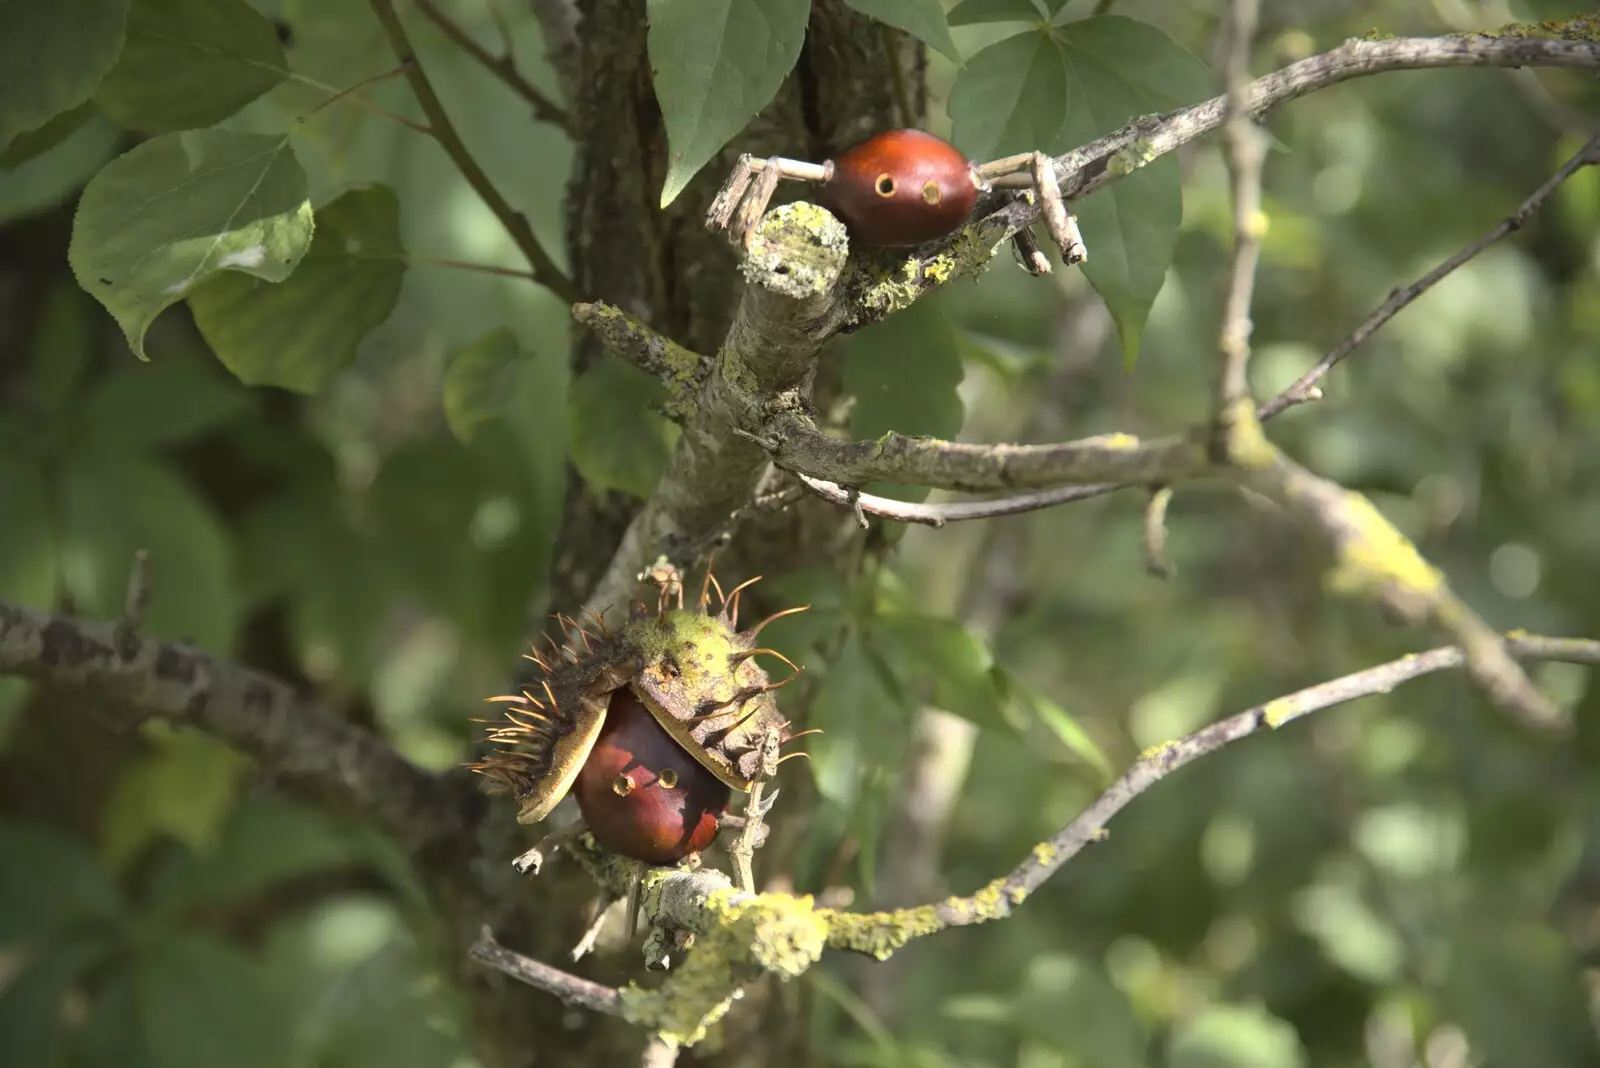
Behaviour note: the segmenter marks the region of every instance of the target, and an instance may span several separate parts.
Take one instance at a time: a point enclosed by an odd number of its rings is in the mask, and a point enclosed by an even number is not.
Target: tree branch
[[[1446,277],[1507,235],[1519,229],[1567,179],[1585,166],[1600,165],[1600,134],[1596,134],[1555,173],[1518,206],[1516,210],[1480,238],[1461,249],[1411,284],[1393,291],[1381,305],[1313,367],[1260,410],[1260,419],[1268,419],[1297,404],[1311,400],[1319,382],[1333,367],[1366,341],[1400,311]]]
[[[912,940],[951,928],[1004,919],[1088,844],[1107,838],[1106,824],[1138,795],[1183,766],[1264,729],[1276,729],[1313,712],[1391,690],[1410,679],[1469,664],[1469,653],[1458,647],[1441,647],[1331,680],[1256,706],[1145,752],[1100,797],[1011,871],[970,896],[949,898],[922,906],[871,913],[855,913],[817,907],[809,896],[745,893],[734,888],[726,875],[715,870],[651,869],[645,873],[641,907],[653,931],[694,933],[698,938],[686,962],[657,990],[603,988],[495,945],[487,933],[472,954],[479,961],[573,1002],[621,1015],[658,1033],[671,1046],[693,1045],[725,1013],[745,984],[768,973],[792,979],[817,962],[824,947],[866,954],[884,960]],[[1532,636],[1515,631],[1505,639],[1509,653],[1520,658],[1600,665],[1600,641]],[[607,891],[616,892],[629,875],[585,838],[567,845]]]
[[[412,846],[461,833],[464,815],[456,791],[446,781],[412,765],[373,733],[339,719],[297,694],[283,681],[215,658],[198,649],[141,638],[123,622],[93,623],[0,601],[0,673],[86,689],[122,703],[141,714],[200,729],[232,745],[315,794],[332,797],[367,816],[398,841]]]
[[[1195,731],[1181,739],[1150,748],[1087,809],[1048,840],[1039,844],[1017,867],[976,894],[914,908],[867,915],[831,914],[829,947],[871,954],[883,959],[912,939],[945,929],[1002,919],[1088,844],[1104,839],[1108,822],[1140,794],[1181,767],[1262,730],[1278,728],[1311,713],[1371,695],[1390,692],[1399,684],[1431,673],[1464,666],[1468,656],[1460,647],[1444,647],[1413,655],[1313,686],[1256,706]],[[1509,652],[1519,658],[1600,665],[1600,641],[1529,636],[1515,631],[1505,639]]]
[[[542,246],[527,219],[500,194],[461,139],[413,51],[392,0],[371,0],[371,5],[405,71],[405,75],[429,124],[430,131],[467,181],[505,228],[528,262],[537,281],[569,304],[580,299],[574,284],[556,265]]]
[[[827,213],[802,203],[770,211],[755,232],[743,269],[747,286],[709,377],[700,377],[700,357],[674,346],[660,349],[668,365],[683,373],[666,379],[675,405],[687,414],[678,446],[649,501],[631,522],[621,545],[587,604],[599,611],[628,601],[638,573],[663,552],[671,558],[700,543],[751,498],[769,462],[765,452],[740,434],[751,404],[780,403],[799,409],[809,396],[817,353],[842,322],[833,292],[845,263],[846,237],[843,225]],[[641,351],[643,335],[600,306],[586,306],[578,315],[620,348]]]
[[[521,74],[511,54],[494,55],[440,9],[433,0],[414,0],[416,8],[450,40],[503,82],[529,104],[536,119],[554,124],[571,134],[569,117],[565,110],[544,94]]]
[[[1218,348],[1220,359],[1213,409],[1218,433],[1224,436],[1231,432],[1226,420],[1235,409],[1235,401],[1249,397],[1247,370],[1250,353],[1251,309],[1255,276],[1265,220],[1260,207],[1264,144],[1250,117],[1247,93],[1248,63],[1258,15],[1258,0],[1231,0],[1224,25],[1224,80],[1226,85],[1223,147],[1229,178],[1233,211],[1234,245],[1222,315]]]

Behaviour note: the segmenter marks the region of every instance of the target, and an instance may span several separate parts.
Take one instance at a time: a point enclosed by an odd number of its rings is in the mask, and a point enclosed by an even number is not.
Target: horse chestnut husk
[[[666,865],[708,848],[717,836],[732,790],[673,739],[634,693],[626,685],[612,694],[603,727],[573,784],[573,793],[594,840],[607,851],[656,865]]]
[[[911,128],[883,132],[846,150],[833,163],[832,176],[822,186],[818,202],[844,222],[853,240],[863,245],[887,247],[912,246],[947,236],[965,223],[973,211],[982,182],[970,162],[953,145],[933,135]]]

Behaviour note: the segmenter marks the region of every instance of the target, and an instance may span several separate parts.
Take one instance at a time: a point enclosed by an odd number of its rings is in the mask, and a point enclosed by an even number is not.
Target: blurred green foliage
[[[434,142],[374,111],[416,112],[400,79],[318,107],[393,61],[363,0],[85,2],[0,7],[70,19],[76,48],[47,93],[0,97],[0,599],[103,619],[118,614],[135,549],[151,552],[149,634],[240,658],[315,691],[428,768],[463,759],[483,695],[500,691],[544,581],[570,460],[591,486],[648,495],[674,441],[651,381],[608,358],[568,386],[566,309],[524,280],[438,265],[445,259],[519,269],[516,249]],[[831,959],[792,996],[817,1063],[892,1066],[1264,1068],[1594,1064],[1600,944],[1600,689],[1585,669],[1549,664],[1536,677],[1580,722],[1575,743],[1552,748],[1502,724],[1461,677],[1437,676],[1228,749],[1162,782],[1006,923],[946,933],[904,949],[891,998],[871,994],[854,962]],[[1322,591],[1320,563],[1267,507],[1212,487],[1180,487],[1169,515],[1172,580],[1145,575],[1133,493],[963,529],[897,531],[856,545],[840,569],[769,577],[779,599],[814,609],[772,625],[771,643],[808,667],[784,707],[817,728],[809,773],[785,769],[797,889],[874,897],[921,709],[946,708],[977,728],[939,859],[943,888],[965,893],[1006,870],[1079,811],[1138,752],[1251,703],[1418,648],[1420,639]],[[472,1063],[452,980],[428,954],[429,920],[405,858],[361,824],[284,800],[267,770],[211,740],[151,723],[128,733],[99,699],[0,680],[0,1061],[35,1066],[421,1068]],[[1317,470],[1371,496],[1496,626],[1600,637],[1600,168],[1587,169],[1513,238],[1454,273],[1328,377],[1328,398],[1273,423],[1274,439]],[[1080,206],[1093,271],[1033,279],[1004,263],[828,350],[853,404],[848,429],[1042,440],[1110,431],[1160,433],[1204,417],[1231,226],[1225,175],[1214,149],[1197,145]],[[1444,70],[1383,75],[1306,97],[1273,116],[1251,375],[1261,397],[1284,387],[1399,286],[1495,224],[1575,150],[1600,113],[1600,89],[1572,72]],[[1089,0],[944,3],[861,1],[851,4],[968,61],[929,56],[930,123],[975,153],[1071,148],[1133,117],[1206,96],[1217,4],[1127,0],[1091,22]],[[144,364],[68,270],[69,223],[86,183],[114,183],[146,154],[193,160],[223,147],[279,186],[272,213],[304,260],[283,282],[249,260],[270,227],[226,249],[182,247],[181,236],[250,197],[184,198],[154,238],[122,217],[152,190],[135,182],[77,219],[89,292],[103,262],[154,273],[123,316],[152,359]],[[409,18],[414,46],[475,158],[560,261],[571,143],[424,22]],[[1366,32],[1439,33],[1574,13],[1577,4],[1300,0],[1267,6],[1253,68],[1264,72]],[[784,38],[758,57],[730,38],[731,72],[749,83],[693,116],[663,93],[675,180],[686,180],[763,104],[801,44]],[[533,19],[489,0],[441,5],[483,41],[506,37],[524,73],[554,93]],[[713,7],[726,29],[751,12],[742,5],[659,1],[651,54],[686,63]],[[114,67],[100,40],[103,21],[127,6],[127,43]],[[971,606],[986,594],[1004,601],[992,627]],[[807,5],[760,0],[798,26]],[[0,69],[16,60],[19,37],[0,33]]]

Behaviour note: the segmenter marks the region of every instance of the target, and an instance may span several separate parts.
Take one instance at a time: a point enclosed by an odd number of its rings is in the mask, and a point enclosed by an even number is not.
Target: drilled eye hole
[[[925,203],[931,206],[939,204],[942,199],[942,191],[937,182],[930,180],[922,187],[921,196]]]
[[[679,776],[675,769],[668,767],[661,770],[658,776],[658,782],[663,788],[672,789],[676,786],[679,780]]]
[[[894,195],[895,191],[895,182],[892,176],[886,172],[878,176],[875,182],[874,187],[877,194],[882,197],[890,197]]]
[[[616,776],[611,785],[614,792],[619,796],[626,797],[632,793],[635,787],[634,781],[628,774],[624,773]]]

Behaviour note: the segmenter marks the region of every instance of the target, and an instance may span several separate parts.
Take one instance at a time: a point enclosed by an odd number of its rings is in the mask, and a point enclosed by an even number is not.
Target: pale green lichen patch
[[[669,398],[663,407],[669,416],[681,419],[695,409],[695,398],[709,371],[708,362],[698,353],[677,344],[640,323],[615,306],[600,302],[575,306],[576,317],[596,334],[606,346],[623,358],[654,374],[668,388]]]
[[[1032,854],[1039,864],[1048,866],[1054,862],[1058,854],[1057,848],[1051,842],[1039,842],[1033,849]]]
[[[852,269],[848,279],[851,302],[856,309],[852,317],[856,322],[873,322],[905,309],[932,288],[960,277],[977,274],[986,268],[1001,246],[984,243],[978,238],[978,224],[970,224],[957,234],[945,250],[931,257],[908,256],[887,250],[862,250],[852,260]]]
[[[1277,729],[1298,715],[1298,710],[1295,703],[1285,698],[1280,698],[1269,702],[1262,708],[1262,721],[1270,728]]]
[[[1396,529],[1366,497],[1352,491],[1343,491],[1340,519],[1348,531],[1336,547],[1336,565],[1326,580],[1330,588],[1339,593],[1369,594],[1392,588],[1414,599],[1432,601],[1443,588],[1444,581],[1439,571],[1427,562],[1408,539]]]
[[[1250,397],[1243,397],[1232,401],[1223,416],[1224,443],[1228,462],[1239,468],[1249,470],[1263,470],[1272,466],[1277,458],[1277,451],[1267,438]]]
[[[677,1046],[691,1046],[705,1038],[708,1029],[724,1016],[744,984],[769,971],[785,979],[799,976],[818,960],[828,942],[829,925],[823,913],[815,908],[811,897],[781,894],[743,895],[730,888],[713,892],[706,900],[707,925],[683,963],[659,988],[649,991],[632,984],[622,991],[624,1017],[656,1032],[666,1041]]]
[[[1177,748],[1177,742],[1167,741],[1148,747],[1139,754],[1138,761],[1143,762],[1164,762],[1170,753]]]
[[[844,225],[825,209],[803,201],[781,206],[768,212],[754,231],[741,268],[745,280],[791,298],[801,299],[825,295],[838,280],[848,258],[849,242]]]
[[[916,938],[939,931],[945,926],[932,906],[871,913],[857,913],[822,910],[821,915],[826,919],[828,931],[827,944],[832,948],[868,954],[879,960],[887,960],[895,951]]]
[[[1556,39],[1574,41],[1600,41],[1600,15],[1586,14],[1563,20],[1549,20],[1526,23],[1510,23],[1494,29],[1459,34],[1464,37]]]
[[[1145,136],[1135,139],[1111,156],[1107,163],[1106,170],[1110,175],[1125,176],[1153,161],[1160,156],[1153,141]]]

